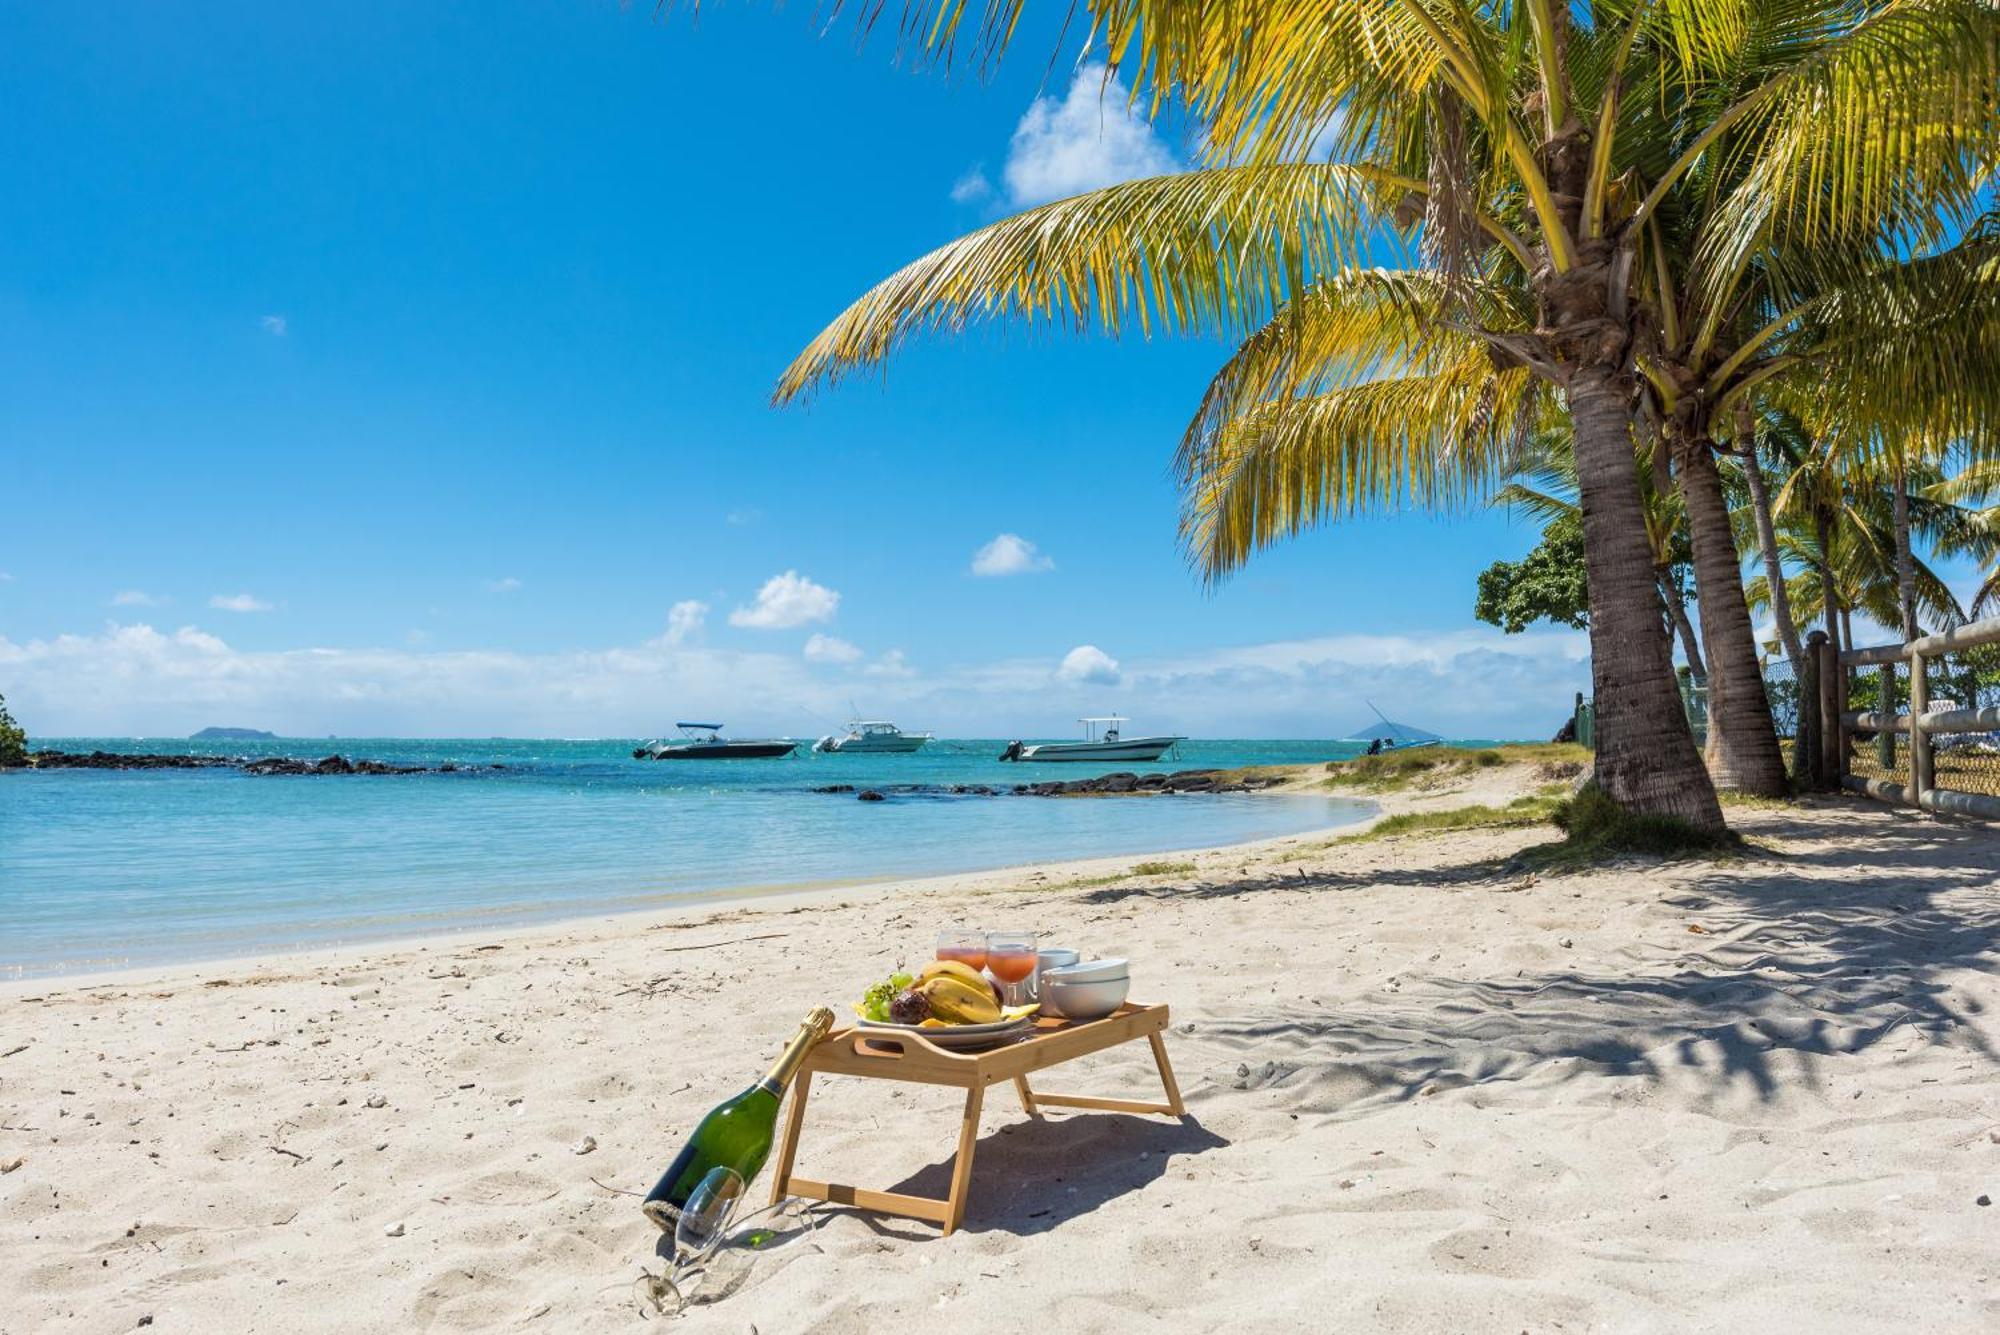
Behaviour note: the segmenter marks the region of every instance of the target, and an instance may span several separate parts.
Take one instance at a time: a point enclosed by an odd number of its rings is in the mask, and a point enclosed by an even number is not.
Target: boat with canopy
[[[1341,740],[1369,743],[1369,754],[1436,746],[1444,743],[1445,739],[1439,735],[1423,729],[1391,720],[1369,701],[1364,701],[1376,716],[1377,722],[1351,733]]]
[[[1130,720],[1121,716],[1100,716],[1080,719],[1085,738],[1080,742],[1029,744],[1013,741],[998,758],[1003,761],[1038,762],[1134,761],[1147,762],[1156,760],[1186,737],[1174,735],[1127,738],[1122,735],[1122,726]]]
[[[677,722],[675,726],[683,733],[680,739],[652,740],[635,749],[632,754],[634,759],[673,760],[774,758],[790,755],[799,743],[788,739],[726,739],[721,736],[722,725],[718,723]]]

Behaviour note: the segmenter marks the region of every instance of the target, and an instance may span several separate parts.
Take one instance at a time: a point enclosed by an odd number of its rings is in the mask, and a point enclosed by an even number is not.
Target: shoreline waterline
[[[844,891],[870,901],[897,899],[912,894],[960,892],[997,879],[1016,882],[1039,876],[1064,883],[1129,871],[1132,866],[1163,858],[1194,859],[1216,854],[1258,855],[1289,845],[1360,832],[1388,813],[1378,803],[1362,799],[1302,797],[1297,790],[1274,789],[1251,796],[1253,801],[1305,801],[1356,812],[1354,820],[1312,826],[1287,833],[1216,844],[1174,846],[921,874],[738,886],[655,897],[657,902],[609,911],[583,912],[490,926],[455,926],[374,938],[101,968],[16,973],[0,978],[0,1001],[141,984],[162,987],[203,983],[219,975],[260,977],[321,968],[357,967],[376,958],[494,946],[517,946],[541,939],[591,934],[620,936],[688,925],[720,910],[741,909],[759,913],[798,912],[829,905],[829,897]],[[1110,800],[1185,802],[1200,798],[1142,797]]]
[[[1055,861],[1241,843],[1354,821],[1364,814],[1334,790],[1303,778],[1277,790],[1104,797],[1087,801],[1013,794],[1016,788],[1136,771],[1143,776],[1189,769],[1306,775],[1362,749],[1339,741],[1200,740],[1155,764],[1012,765],[1000,761],[997,741],[939,740],[915,755],[660,763],[635,759],[622,741],[342,739],[350,755],[423,772],[265,774],[236,766],[49,769],[0,773],[0,979],[74,976],[551,922],[711,898],[743,890],[886,881]],[[313,755],[307,738],[182,744],[189,755]],[[71,751],[162,752],[162,741],[46,738]]]

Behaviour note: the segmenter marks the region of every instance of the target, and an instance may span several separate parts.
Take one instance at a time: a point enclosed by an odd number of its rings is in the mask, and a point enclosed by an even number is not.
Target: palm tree
[[[1684,719],[1657,619],[1633,436],[1640,354],[1668,316],[1683,256],[1664,235],[1685,184],[1727,152],[1738,164],[1709,230],[1714,258],[1692,257],[1725,282],[1740,258],[1875,237],[1891,209],[1943,208],[1973,194],[2000,137],[1991,91],[2000,63],[2000,15],[1987,0],[1933,0],[1881,10],[1798,0],[1774,16],[1718,0],[1620,0],[1475,9],[1425,0],[1091,0],[1093,34],[1144,96],[1184,98],[1217,165],[1184,176],[1111,187],[1010,218],[914,261],[863,296],[810,344],[780,380],[780,400],[889,353],[908,334],[996,316],[1248,334],[1252,368],[1225,368],[1251,395],[1211,394],[1211,426],[1189,452],[1190,514],[1205,573],[1219,577],[1271,539],[1395,494],[1420,495],[1504,475],[1509,400],[1519,419],[1556,396],[1571,419],[1592,603],[1593,674],[1600,729],[1597,780],[1616,802],[1713,830],[1723,819]],[[904,25],[929,52],[949,52],[963,30],[979,54],[996,54],[1011,37],[1023,0],[913,2]],[[1364,241],[1391,235],[1421,262],[1372,282],[1355,280]],[[1333,162],[1301,161],[1315,142],[1331,140]]]
[[[1680,641],[1692,676],[1704,680],[1706,670],[1694,626],[1687,609],[1678,568],[1689,560],[1679,498],[1658,467],[1665,462],[1658,451],[1649,451],[1640,472],[1647,541],[1652,555],[1656,584],[1668,625]],[[1559,518],[1580,519],[1574,464],[1565,433],[1549,432],[1535,442],[1533,457],[1525,464],[1518,479],[1500,488],[1493,503],[1524,511],[1548,523]]]
[[[1908,639],[1963,623],[1967,614],[1941,573],[1917,550],[1984,563],[2000,558],[2000,535],[1991,512],[1962,503],[1991,489],[1995,466],[1983,461],[1947,477],[1936,462],[1902,465],[1881,456],[1855,456],[1836,449],[1821,453],[1796,469],[1779,494],[1775,512],[1780,562],[1801,572],[1777,584],[1760,574],[1747,591],[1752,606],[1771,606],[1773,590],[1783,590],[1793,607],[1806,616],[1833,614],[1839,621],[1829,629],[1837,647],[1853,648],[1850,618],[1857,611]],[[1906,484],[1900,497],[1893,474],[1901,472]]]

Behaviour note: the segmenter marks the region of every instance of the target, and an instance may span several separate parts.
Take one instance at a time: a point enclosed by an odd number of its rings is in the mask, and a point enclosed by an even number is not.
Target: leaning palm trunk
[[[1769,490],[1753,440],[1746,440],[1739,453],[1750,496],[1753,517],[1770,596],[1771,610],[1780,640],[1792,669],[1794,680],[1802,680],[1803,649],[1793,616],[1782,565],[1777,547]]]
[[[1606,366],[1579,367],[1567,387],[1584,527],[1586,564],[1592,604],[1590,635],[1597,728],[1596,782],[1613,800],[1636,810],[1672,816],[1704,830],[1723,826],[1719,804],[1699,760],[1672,671],[1670,644],[1657,613],[1654,572],[1644,524],[1630,424],[1631,385],[1624,375]]]
[[[1907,472],[1898,465],[1893,474],[1893,518],[1895,533],[1895,555],[1898,591],[1903,637],[1906,642],[1917,638],[1919,633],[1916,615],[1916,586],[1915,565],[1911,544]]]
[[[1790,788],[1758,659],[1755,639],[1741,580],[1741,565],[1710,440],[1681,438],[1676,459],[1701,608],[1701,624],[1708,665],[1708,736],[1705,760],[1715,786],[1771,797],[1786,796]]]
[[[1692,676],[1699,680],[1706,679],[1706,670],[1692,623],[1687,612],[1684,598],[1670,566],[1656,565],[1655,576],[1670,622],[1679,638]]]

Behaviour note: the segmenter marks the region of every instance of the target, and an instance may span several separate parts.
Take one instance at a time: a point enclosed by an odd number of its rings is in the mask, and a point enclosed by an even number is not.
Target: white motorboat
[[[1080,719],[1085,736],[1080,742],[1028,744],[1018,741],[1012,742],[998,758],[1003,761],[1036,762],[1062,762],[1155,761],[1186,737],[1177,735],[1129,738],[1122,735],[1122,726],[1130,720],[1117,715]]]
[[[848,723],[844,734],[823,736],[813,746],[815,752],[838,753],[904,754],[916,752],[934,737],[929,733],[912,734],[903,732],[894,722],[858,720]]]

